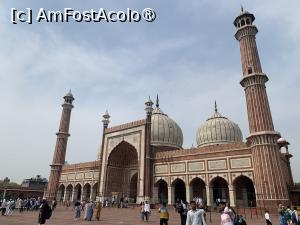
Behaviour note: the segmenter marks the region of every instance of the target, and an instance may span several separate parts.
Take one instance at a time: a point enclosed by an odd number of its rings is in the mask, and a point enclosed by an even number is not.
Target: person
[[[278,209],[279,217],[279,221],[280,225],[287,225],[287,221],[285,216],[286,212],[286,211],[285,207],[281,204],[280,203]]]
[[[98,220],[100,220],[100,215],[102,207],[102,203],[99,201],[97,201],[96,206],[96,212],[95,216],[96,220],[100,221]]]
[[[123,208],[124,198],[122,196],[120,199],[120,208]]]
[[[230,207],[229,203],[226,203],[226,205],[224,209],[224,213],[227,213],[230,217],[233,222],[235,222],[237,218],[236,218],[237,216],[233,208],[231,207]]]
[[[148,222],[150,213],[151,213],[150,205],[147,200],[144,205],[144,209],[143,212],[144,210],[144,215],[146,219],[147,223]]]
[[[160,207],[158,212],[160,213],[160,225],[168,225],[169,213],[165,202],[163,202],[162,205],[162,207]]]
[[[112,207],[114,207],[115,201],[115,197],[113,196],[112,195],[111,202]]]
[[[6,199],[3,199],[2,203],[1,204],[1,212],[2,216],[4,216],[6,211],[6,203],[7,205]]]
[[[228,211],[225,211],[226,206],[226,202],[222,201],[219,201],[219,210],[221,214],[221,225],[234,225],[234,222],[228,213]]]
[[[268,225],[272,225],[272,224],[269,212],[267,209],[265,212],[265,216],[266,224]]]
[[[299,221],[298,212],[297,211],[297,207],[294,207],[293,210],[292,215],[292,219],[293,225],[298,225]]]
[[[54,211],[57,205],[57,204],[56,200],[53,200],[52,203],[52,211]]]
[[[88,200],[85,206],[85,214],[84,219],[88,221],[91,221],[93,216],[93,202],[90,202]]]
[[[191,208],[187,213],[186,224],[184,225],[207,225],[205,219],[204,220],[204,215],[205,211],[202,209],[197,209],[197,205],[195,201],[192,201],[190,202]]]
[[[74,220],[79,220],[80,218],[81,210],[81,206],[80,202],[76,201],[74,205]]]
[[[140,205],[140,210],[141,220],[144,221],[144,214],[145,216],[144,211],[144,202],[141,202]]]
[[[22,198],[20,198],[19,203],[19,213],[22,213],[23,211],[23,206],[24,202]]]
[[[12,199],[11,199],[7,202],[6,206],[6,210],[5,215],[7,216],[11,216],[13,211],[12,212],[12,207],[14,203]]]
[[[50,206],[49,206],[47,201],[45,200],[47,199],[43,199],[41,202],[40,210],[39,212],[38,221],[39,225],[42,225],[46,223],[46,219],[49,219],[51,215],[51,211],[52,213]]]
[[[185,202],[181,200],[179,205],[178,208],[178,213],[180,214],[181,224],[181,225],[185,225],[186,223],[187,217],[187,213],[188,211],[187,206]]]
[[[292,225],[293,224],[292,221],[292,209],[291,211],[290,206],[287,206],[286,210],[285,215],[288,225]]]

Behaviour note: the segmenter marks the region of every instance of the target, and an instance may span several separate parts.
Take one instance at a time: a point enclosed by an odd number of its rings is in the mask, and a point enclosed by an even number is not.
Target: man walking
[[[186,224],[187,216],[188,209],[187,208],[187,202],[185,202],[181,200],[179,205],[178,208],[178,213],[180,214],[181,224],[181,225],[185,225]]]
[[[38,218],[38,221],[39,225],[44,225],[46,223],[46,219],[49,219],[51,217],[52,211],[52,210],[48,203],[46,199],[43,199],[41,202],[40,210]]]
[[[267,209],[265,212],[265,216],[266,224],[268,225],[272,225],[272,224],[269,212]]]
[[[299,222],[298,214],[297,209],[297,207],[292,208],[294,209],[292,212],[292,219],[293,225],[297,225]]]
[[[186,225],[207,225],[205,220],[204,217],[205,211],[202,209],[197,209],[197,206],[195,201],[191,201],[190,203],[191,207],[191,210],[188,211],[187,216]]]
[[[169,214],[165,201],[164,203],[163,201],[162,206],[163,207],[159,208],[160,218],[160,225],[168,225]]]
[[[150,213],[151,213],[150,205],[147,200],[144,205],[144,214],[147,222],[148,222]]]

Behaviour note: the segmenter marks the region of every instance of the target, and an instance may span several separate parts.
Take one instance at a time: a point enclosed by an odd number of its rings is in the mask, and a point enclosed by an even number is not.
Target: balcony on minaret
[[[74,98],[71,92],[71,89],[64,97],[65,103],[72,104],[72,103],[74,100]]]
[[[234,21],[234,24],[236,28],[240,28],[245,26],[248,25],[252,25],[252,24],[255,19],[254,15],[248,12],[249,11],[244,11],[242,6],[240,14],[238,15]]]

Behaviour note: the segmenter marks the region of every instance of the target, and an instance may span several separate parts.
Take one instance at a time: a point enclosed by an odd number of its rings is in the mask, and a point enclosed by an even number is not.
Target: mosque
[[[201,198],[205,200],[208,206],[214,206],[217,200],[225,200],[232,206],[247,207],[276,208],[279,203],[288,204],[299,204],[299,194],[294,185],[290,164],[291,155],[288,150],[288,142],[274,128],[266,90],[267,75],[263,73],[256,44],[256,34],[259,30],[253,23],[255,19],[254,15],[242,9],[240,13],[233,22],[236,28],[235,39],[239,41],[242,67],[242,75],[240,83],[244,90],[246,98],[249,127],[250,132],[244,141],[242,133],[238,125],[218,111],[217,106],[212,114],[198,129],[196,135],[197,147],[186,149],[182,148],[183,140],[183,134],[180,127],[162,108],[157,97],[155,107],[149,97],[145,104],[145,116],[138,120],[109,128],[110,116],[107,111],[103,116],[103,132],[102,141],[96,161],[74,164],[65,164],[65,157],[69,132],[70,119],[74,98],[71,92],[65,94],[62,113],[47,190],[44,195],[48,200],[69,201],[83,200],[110,199],[113,195],[117,198],[128,198],[129,202],[136,203],[147,200],[153,203],[166,202],[171,206],[178,199],[189,201],[195,198]]]

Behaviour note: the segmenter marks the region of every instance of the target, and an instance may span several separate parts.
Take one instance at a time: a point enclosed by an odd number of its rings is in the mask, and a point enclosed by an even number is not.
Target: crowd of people
[[[290,206],[287,206],[287,207],[281,204],[279,204],[278,211],[279,215],[279,219],[280,225],[296,225],[300,224],[300,221],[298,215],[297,208],[295,207],[294,206],[293,211]],[[271,219],[269,223],[268,221],[267,224],[268,225],[272,225]],[[267,217],[268,217],[268,212],[265,213],[267,213]],[[266,219],[267,222],[267,218]],[[266,215],[265,216],[266,218]]]
[[[2,199],[0,200],[0,204],[1,212],[2,216],[11,216],[14,210],[18,210],[21,214],[24,211],[29,211],[38,210],[41,205],[41,200],[40,198],[34,199],[36,198],[28,198],[24,199],[20,198],[15,199]]]
[[[206,215],[208,211],[208,208],[202,198],[197,198],[195,199],[194,199],[189,203],[183,200],[177,201],[174,208],[176,212],[180,214],[180,224],[183,225],[207,225],[207,222]],[[228,206],[230,205],[224,201],[220,200],[221,201],[218,201],[219,210],[221,214],[221,225],[247,225],[245,220],[241,215],[237,215],[235,211],[232,207]]]
[[[94,202],[92,201],[81,201],[83,202],[76,201],[74,205],[74,220],[79,220],[81,217],[81,212],[85,212],[84,213],[83,219],[88,221],[92,221],[94,215],[95,220],[100,220],[100,215],[103,204],[99,201]]]
[[[25,199],[17,198],[19,199],[0,200],[0,208],[2,216],[11,216],[15,210],[20,212],[18,213],[23,213],[25,211],[34,211],[39,210],[38,223],[41,225],[46,223],[47,219],[50,219],[52,212],[55,210],[57,203],[54,199],[50,204],[44,199],[28,199],[30,198]],[[177,200],[173,210],[180,215],[180,225],[207,225],[207,221],[206,216],[208,209],[205,203],[201,198],[197,198],[189,203],[182,200]],[[114,196],[109,203],[107,199],[102,202],[98,201],[89,201],[75,202],[73,206],[74,214],[74,220],[84,219],[85,221],[100,220],[100,215],[102,207],[115,207],[124,208],[128,207],[128,203],[127,199],[119,199],[118,202]],[[221,220],[221,225],[247,225],[245,220],[242,216],[237,214],[233,208],[229,206],[226,202],[221,200],[218,203]],[[279,225],[300,225],[300,221],[298,215],[297,209],[295,206],[292,210],[290,206],[285,207],[284,205],[280,204],[278,208],[279,218]],[[140,202],[140,213],[142,221],[148,222],[151,214],[151,207],[148,201]],[[158,209],[160,220],[160,225],[168,225],[169,217],[169,212],[165,202],[160,205]],[[273,225],[272,219],[268,210],[266,210],[264,216],[267,225]]]

